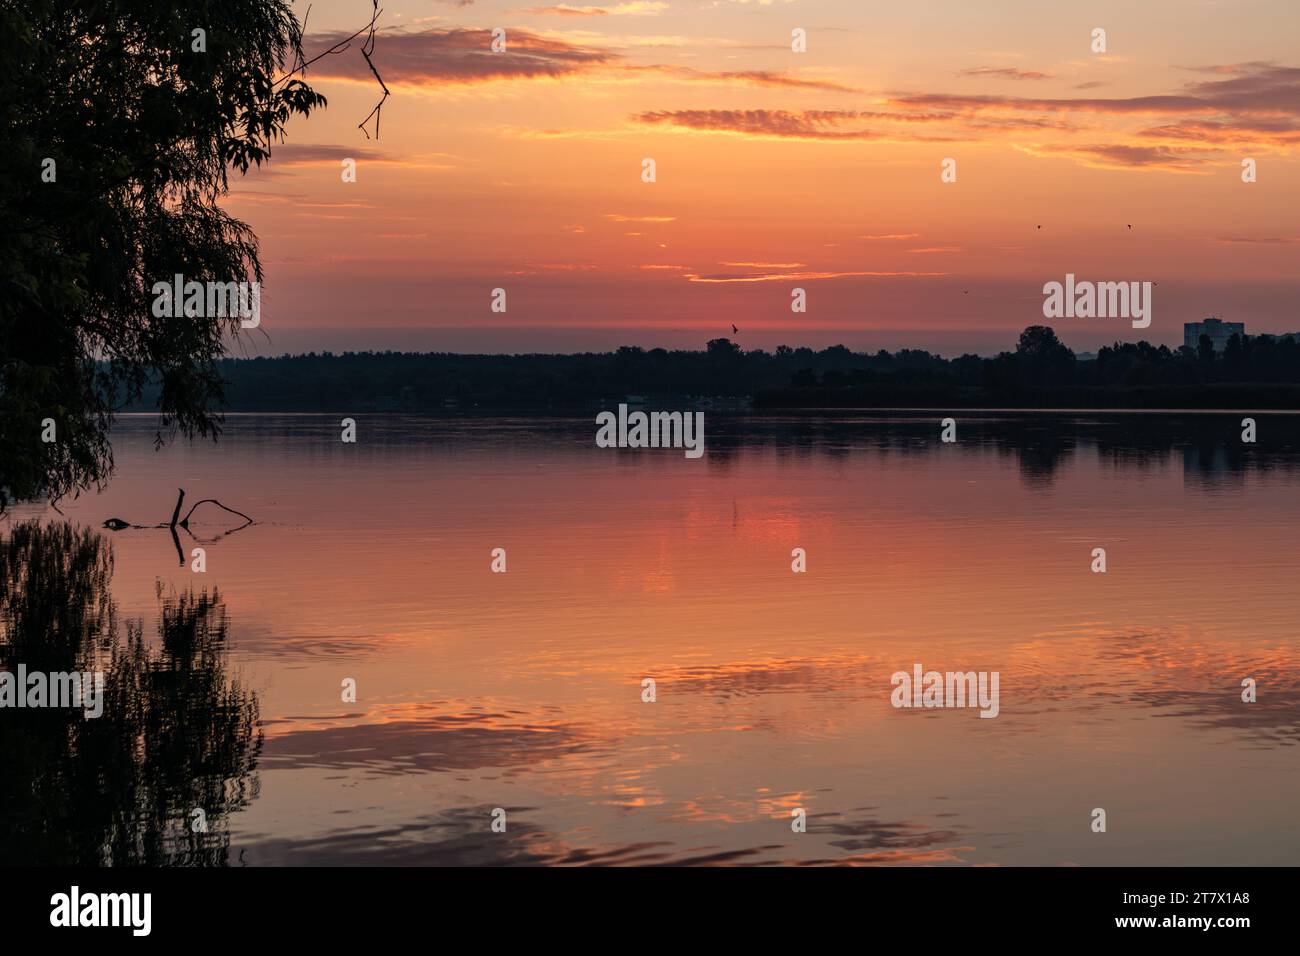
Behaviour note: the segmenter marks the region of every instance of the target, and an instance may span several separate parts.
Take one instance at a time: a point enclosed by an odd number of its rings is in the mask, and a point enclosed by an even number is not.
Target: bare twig
[[[367,24],[348,37],[338,42],[326,50],[307,60],[302,59],[301,53],[296,54],[294,65],[273,85],[277,87],[299,74],[305,75],[308,67],[327,56],[343,53],[349,49],[354,40],[365,35],[360,51],[368,67],[380,85],[383,94],[379,102],[358,126],[369,139],[371,137],[365,126],[373,116],[375,120],[376,130],[374,138],[378,140],[380,131],[380,114],[385,101],[391,94],[371,58],[375,48],[378,19],[383,11],[378,6],[378,0],[372,0],[372,16]],[[302,29],[305,34],[310,5],[303,19]]]
[[[374,115],[376,127],[375,139],[379,139],[380,131],[380,119],[382,107],[385,101],[391,94],[378,71],[375,67],[371,58],[375,42],[375,33],[373,26],[362,48],[361,53],[367,64],[383,91],[383,95],[370,114],[359,124],[359,128],[369,137],[368,131],[364,128],[370,117]],[[378,15],[377,0],[372,0],[376,9],[376,18]]]
[[[299,73],[305,73],[307,67],[327,56],[343,52],[350,48],[350,43],[363,33],[369,32],[373,34],[376,23],[381,11],[377,9],[377,0],[372,0],[376,8],[370,22],[345,39],[338,42],[332,47],[294,67],[273,84],[278,86],[286,82],[295,75]]]

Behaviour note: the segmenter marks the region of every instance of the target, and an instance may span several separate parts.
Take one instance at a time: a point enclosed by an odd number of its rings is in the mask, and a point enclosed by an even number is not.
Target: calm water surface
[[[707,455],[596,449],[593,421],[359,416],[359,443],[341,444],[337,416],[231,416],[221,442],[152,449],[153,419],[123,418],[116,437],[117,477],[106,492],[63,504],[67,519],[90,535],[17,545],[17,529],[36,517],[52,536],[61,519],[49,509],[17,508],[4,522],[9,588],[46,588],[5,618],[11,665],[53,627],[35,608],[56,601],[90,655],[115,667],[119,709],[92,731],[80,720],[9,727],[29,756],[9,777],[0,810],[5,862],[135,861],[258,864],[592,863],[1293,864],[1300,862],[1300,681],[1300,547],[1300,418],[1259,414],[1259,444],[1240,444],[1240,415],[958,415],[958,444],[940,444],[938,414],[706,419]],[[918,662],[927,669],[1000,671],[1000,716],[981,720],[975,710],[894,710],[889,676]],[[166,523],[180,486],[190,502],[212,496],[257,518],[251,527],[205,504],[181,545],[207,549],[205,575],[181,565],[167,529],[99,530],[104,518]],[[87,558],[58,572],[23,573],[38,551],[78,547]],[[1107,549],[1108,573],[1090,573],[1094,547]],[[492,549],[507,550],[508,573],[490,573]],[[1108,833],[1090,832],[1094,807],[1107,809]],[[186,817],[204,807],[209,832],[195,834]],[[791,833],[791,809],[807,810],[807,833]],[[790,572],[794,547],[807,550],[808,573]],[[507,810],[507,833],[490,832],[493,808]],[[1240,701],[1245,677],[1258,681],[1258,703]],[[641,701],[645,677],[657,681],[657,702]],[[356,703],[340,699],[344,679],[356,680]]]

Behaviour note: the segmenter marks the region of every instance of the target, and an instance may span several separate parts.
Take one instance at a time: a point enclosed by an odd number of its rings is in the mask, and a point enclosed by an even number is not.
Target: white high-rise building
[[[1217,353],[1223,352],[1230,337],[1234,334],[1245,337],[1245,327],[1243,322],[1224,322],[1214,316],[1199,322],[1189,322],[1184,324],[1184,345],[1194,350],[1198,349],[1201,335],[1209,336]]]

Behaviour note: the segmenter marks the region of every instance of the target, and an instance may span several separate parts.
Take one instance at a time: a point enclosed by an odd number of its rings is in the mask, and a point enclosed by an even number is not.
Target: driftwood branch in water
[[[203,499],[194,504],[184,519],[180,523],[180,527],[188,529],[188,525],[189,519],[198,506],[204,503],[212,503],[231,513],[239,516],[245,519],[245,522],[251,524],[254,520],[250,516],[224,505],[215,499]],[[180,505],[178,501],[177,511],[179,512]]]
[[[225,510],[244,519],[245,524],[240,526],[241,528],[254,523],[254,519],[240,511],[226,506],[216,499],[203,499],[195,503],[186,514],[183,520],[179,518],[186,492],[181,487],[178,491],[178,496],[170,522],[151,526],[133,525],[119,518],[110,518],[103,523],[103,527],[113,530],[120,530],[128,528],[169,528],[175,537],[175,529],[179,527],[189,531],[189,521],[195,510],[204,503],[212,503]]]

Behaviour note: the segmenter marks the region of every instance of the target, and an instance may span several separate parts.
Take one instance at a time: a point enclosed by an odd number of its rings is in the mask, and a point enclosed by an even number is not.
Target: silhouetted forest
[[[775,351],[745,350],[726,338],[710,340],[704,352],[624,347],[609,353],[494,355],[380,352],[316,353],[275,358],[227,359],[219,363],[230,411],[430,411],[479,408],[564,409],[625,400],[630,394],[654,401],[747,396],[759,408],[1015,406],[1056,407],[1300,407],[1300,346],[1292,337],[1234,336],[1221,353],[1204,337],[1199,350],[1136,342],[1103,347],[1095,358],[1080,359],[1046,326],[1026,328],[1014,349],[990,358],[969,354],[949,359],[921,350],[854,352],[841,345],[818,350],[780,346]],[[151,410],[154,390],[148,390],[130,410]]]

